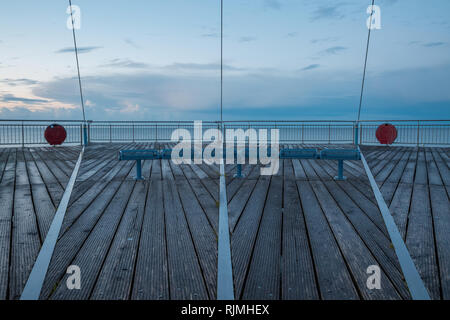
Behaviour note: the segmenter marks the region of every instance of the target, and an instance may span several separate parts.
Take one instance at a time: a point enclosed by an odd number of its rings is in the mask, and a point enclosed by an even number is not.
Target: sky
[[[357,117],[368,29],[367,25],[369,0],[224,0],[224,120],[285,120],[338,119],[353,120]],[[80,9],[80,29],[76,31],[87,118],[93,120],[218,120],[220,115],[220,0],[72,0]],[[448,20],[450,0],[375,0],[380,9],[380,29],[372,30],[361,119],[450,119],[450,24]],[[0,6],[0,119],[82,119],[72,32],[67,26],[68,0],[16,0],[2,2]]]

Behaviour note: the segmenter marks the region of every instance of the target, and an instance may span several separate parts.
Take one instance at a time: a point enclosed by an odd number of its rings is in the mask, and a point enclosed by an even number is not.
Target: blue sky
[[[355,119],[358,107],[365,48],[368,30],[366,26],[368,1],[354,0],[224,0],[224,118],[229,120],[248,119]],[[81,9],[81,28],[77,33],[88,118],[95,120],[214,120],[219,118],[220,0],[135,0],[131,1],[73,0]],[[447,18],[450,7],[449,0],[377,0],[381,10],[381,30],[373,30],[368,66],[366,93],[362,113],[362,119],[450,119],[450,25]],[[1,3],[0,14],[0,119],[82,119],[71,30],[66,29],[68,1],[56,0],[37,1],[19,0]]]

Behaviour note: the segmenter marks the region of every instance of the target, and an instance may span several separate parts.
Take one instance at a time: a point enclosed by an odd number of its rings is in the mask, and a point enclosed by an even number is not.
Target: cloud
[[[264,6],[271,9],[280,10],[282,6],[281,2],[278,0],[264,0]]]
[[[6,78],[8,79],[0,80],[0,83],[2,83],[6,84],[10,86],[16,86],[20,85],[27,86],[34,85],[40,82],[30,79],[23,78],[19,79],[12,79]]]
[[[216,63],[208,63],[204,64],[192,63],[174,63],[163,68],[168,69],[182,71],[190,70],[193,71],[215,71],[220,70],[220,64]],[[244,69],[231,66],[231,65],[224,64],[223,67],[224,70],[233,71],[243,71]]]
[[[442,46],[446,44],[445,42],[429,42],[422,45],[425,47],[429,47],[427,48]]]
[[[239,42],[245,43],[250,42],[256,41],[257,39],[256,37],[250,36],[245,36],[240,38],[239,37]]]
[[[101,67],[120,68],[139,69],[145,69],[149,67],[149,65],[145,63],[133,61],[129,59],[112,59],[109,63],[99,66]]]
[[[299,70],[302,71],[306,71],[316,69],[320,67],[320,65],[318,64],[313,64],[309,65]]]
[[[288,32],[286,36],[291,38],[296,37],[297,37],[299,33],[297,32]]]
[[[78,49],[78,53],[80,54],[87,53],[100,49],[104,48],[103,47],[97,46],[89,46],[85,47],[79,47]],[[68,48],[63,48],[59,50],[58,50],[54,53],[72,53],[75,51],[74,48],[70,47],[66,47]]]
[[[335,46],[328,48],[320,52],[322,54],[333,55],[338,54],[343,51],[347,50],[347,48],[342,46]]]
[[[178,72],[170,74],[162,74],[160,69],[154,72],[150,69],[132,74],[121,72],[88,76],[84,78],[85,99],[90,101],[86,108],[88,118],[94,120],[158,120],[181,119],[191,120],[200,119],[208,120],[217,119],[217,109],[220,99],[220,85],[218,73],[207,72],[195,74]],[[225,111],[228,119],[250,118],[299,119],[306,115],[310,118],[318,118],[354,116],[359,99],[360,70],[347,70],[321,69],[321,72],[294,72],[290,74],[268,71],[256,73],[252,71],[233,73],[227,76],[224,83],[225,101]],[[450,64],[429,68],[396,70],[368,75],[363,114],[384,117],[395,115],[399,117],[429,117],[446,118],[450,117],[450,110],[445,107],[450,101],[450,93],[447,89]],[[76,78],[58,78],[48,82],[42,82],[33,87],[32,92],[38,99],[25,99],[12,96],[6,96],[8,110],[0,103],[0,115],[4,118],[67,118],[80,119],[79,96]],[[43,103],[39,113],[25,112],[19,102],[43,102],[47,99],[60,106],[60,110],[49,107],[50,103]],[[196,64],[175,64],[173,68],[184,68],[190,71],[199,69],[216,70],[217,64],[200,65]],[[304,67],[305,71],[320,68],[320,66],[310,65]],[[36,112],[32,104],[25,109]],[[414,115],[411,110],[422,111]],[[18,106],[14,109],[14,102],[18,102]],[[74,106],[72,110],[64,106]]]
[[[314,10],[312,20],[315,21],[325,19],[341,19],[345,17],[345,13],[344,15],[340,10],[340,8],[346,3],[338,3],[334,5],[322,6],[321,6]]]
[[[325,38],[318,38],[312,39],[309,41],[313,44],[316,44],[326,42],[333,42],[338,40],[338,38],[336,37],[327,37]]]
[[[140,49],[141,47],[135,43],[132,39],[128,38],[126,38],[125,37],[124,42],[132,47],[137,48],[135,49]]]
[[[26,104],[40,104],[49,102],[49,100],[39,99],[33,99],[17,97],[11,94],[6,94],[0,98],[0,101],[5,102],[18,102]]]

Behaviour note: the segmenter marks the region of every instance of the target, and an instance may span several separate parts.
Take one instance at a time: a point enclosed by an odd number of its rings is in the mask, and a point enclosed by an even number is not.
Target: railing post
[[[158,142],[158,125],[159,124],[155,123],[155,130],[156,134],[155,132],[156,138],[156,142]]]
[[[420,141],[420,120],[418,120],[417,123],[417,147],[419,147]]]
[[[112,142],[112,124],[110,124],[109,127],[109,138],[111,144]]]
[[[329,124],[328,127],[328,144],[331,144],[331,124]]]
[[[80,124],[80,144],[82,147],[83,143],[83,124]]]
[[[357,122],[355,122],[354,131],[354,142],[355,146],[358,146],[359,144],[359,123]]]
[[[25,144],[24,129],[24,123],[22,120],[22,147],[23,149]]]
[[[301,134],[302,138],[302,144],[304,144],[304,123],[302,123],[302,127],[301,132],[302,130],[302,136]]]
[[[86,122],[83,126],[83,130],[84,142],[84,146],[88,146],[89,143],[88,132],[89,125],[86,124]]]
[[[134,127],[134,122],[132,122],[132,134],[133,144],[135,142],[135,138]]]

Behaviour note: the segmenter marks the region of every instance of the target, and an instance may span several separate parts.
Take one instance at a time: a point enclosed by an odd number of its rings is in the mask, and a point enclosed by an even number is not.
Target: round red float
[[[65,140],[67,136],[66,130],[63,126],[56,124],[52,124],[46,128],[44,135],[46,140],[47,140],[50,145],[61,145]]]
[[[396,127],[390,124],[386,123],[379,126],[376,132],[376,137],[381,144],[391,145],[397,138],[398,133]]]

